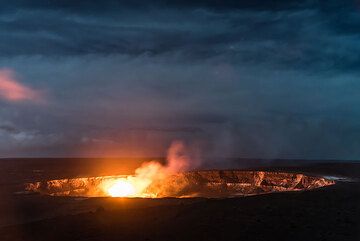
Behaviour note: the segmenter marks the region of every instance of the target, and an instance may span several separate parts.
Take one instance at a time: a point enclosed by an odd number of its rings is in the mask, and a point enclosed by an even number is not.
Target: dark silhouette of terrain
[[[202,198],[182,199],[167,198],[163,199],[92,198],[88,199],[69,197],[54,197],[38,195],[15,195],[9,192],[18,190],[24,180],[35,179],[30,176],[24,177],[20,180],[12,181],[8,180],[11,168],[6,169],[8,173],[3,175],[0,217],[0,240],[27,240],[31,241],[52,240],[205,240],[227,241],[232,240],[296,240],[319,241],[324,240],[355,241],[360,239],[360,163],[331,162],[330,163],[276,166],[256,169],[310,173],[314,175],[340,176],[344,178],[335,185],[310,191],[298,192],[277,193],[239,198],[221,199],[206,199]]]

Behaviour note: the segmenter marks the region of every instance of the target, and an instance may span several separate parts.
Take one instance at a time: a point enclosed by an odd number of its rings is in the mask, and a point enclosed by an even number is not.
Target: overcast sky
[[[10,3],[1,3],[0,14],[0,157],[41,156],[94,156],[162,156],[172,140],[181,139],[207,157],[301,158],[306,159],[360,159],[360,3],[356,1],[276,1],[245,0],[235,1],[207,1],[203,0],[175,1],[150,0],[81,2],[77,1],[39,1],[15,0]]]

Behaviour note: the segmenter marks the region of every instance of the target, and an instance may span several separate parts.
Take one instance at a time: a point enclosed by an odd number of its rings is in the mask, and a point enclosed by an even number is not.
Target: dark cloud
[[[156,127],[139,127],[135,128],[132,128],[129,130],[134,131],[146,131],[163,132],[187,132],[192,133],[199,132],[203,132],[203,130],[201,128],[197,127],[174,127],[170,128]]]
[[[336,70],[357,71],[359,62],[358,31],[360,24],[359,10],[355,2],[348,1],[340,3],[336,1],[321,2],[311,1],[256,1],[145,1],[127,3],[115,1],[105,2],[56,2],[40,1],[36,3],[25,1],[19,1],[14,3],[17,12],[4,10],[0,17],[0,55],[4,57],[41,55],[57,57],[95,54],[106,55],[123,54],[136,57],[141,56],[167,55],[180,57],[185,61],[201,61],[205,59],[220,58],[233,63],[270,64],[277,68],[306,69],[312,71]],[[110,9],[115,14],[109,13]]]
[[[354,1],[241,1],[14,1],[10,4],[3,4],[0,13],[0,67],[10,68],[19,75],[23,84],[49,93],[47,106],[16,105],[0,102],[0,154],[4,156],[23,155],[63,156],[84,155],[158,156],[165,152],[167,146],[173,139],[183,139],[201,146],[207,156],[226,156],[310,158],[358,158],[360,154],[357,146],[360,133],[357,121],[360,116],[358,92],[360,85],[358,80],[360,59],[359,33],[360,21],[358,4]]]
[[[171,1],[167,0],[157,0],[153,1],[139,0],[126,1],[118,0],[113,0],[101,2],[102,1],[77,1],[75,2],[70,0],[56,1],[48,1],[44,0],[36,1],[17,0],[12,2],[11,6],[4,6],[5,9],[23,8],[28,9],[62,10],[66,11],[87,13],[91,12],[106,11],[104,12],[120,11],[124,9],[138,9],[161,8],[175,8],[179,9],[188,8],[203,8],[217,10],[249,9],[254,10],[265,10],[269,9],[278,10],[296,8],[318,1],[305,1],[293,0],[289,1],[275,0],[264,1],[258,0],[250,1],[242,0],[238,1],[234,0],[225,0],[221,1],[217,0],[175,0]]]
[[[18,133],[19,131],[15,127],[10,125],[6,125],[2,124],[1,126],[0,124],[0,131],[3,131],[11,133]]]

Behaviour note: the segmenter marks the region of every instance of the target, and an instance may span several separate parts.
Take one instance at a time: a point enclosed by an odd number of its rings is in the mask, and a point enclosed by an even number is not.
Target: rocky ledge
[[[153,180],[151,184],[144,190],[142,197],[206,197],[219,198],[262,194],[275,192],[294,191],[309,190],[335,184],[334,180],[329,180],[322,177],[307,176],[303,174],[278,172],[250,171],[228,170],[214,170],[210,171],[195,171],[180,173],[168,176],[164,178]],[[101,176],[99,177],[73,178],[37,182],[25,184],[25,189],[29,192],[34,192],[48,195],[61,196],[84,196],[89,197],[104,196],[108,196],[101,187],[106,182],[125,177],[123,176]]]

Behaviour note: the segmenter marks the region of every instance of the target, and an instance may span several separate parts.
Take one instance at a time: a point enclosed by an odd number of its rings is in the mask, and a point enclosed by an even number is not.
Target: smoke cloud
[[[169,147],[167,155],[167,159],[168,163],[166,168],[168,172],[174,172],[185,171],[191,169],[197,168],[201,163],[201,159],[199,153],[196,148],[189,148],[183,141],[177,140],[172,142],[171,146]]]
[[[143,163],[140,167],[135,170],[135,176],[129,176],[120,180],[122,185],[124,183],[129,183],[133,190],[131,194],[135,196],[138,195],[143,194],[146,189],[152,184],[157,181],[164,179],[170,175],[189,170],[197,167],[201,163],[198,154],[194,155],[194,152],[182,141],[177,140],[172,142],[172,143],[168,150],[167,157],[167,164],[163,165],[156,161],[147,162]],[[115,184],[120,181],[116,179],[115,183],[111,180],[109,183],[105,183],[104,190],[107,190],[113,186],[119,184]]]

